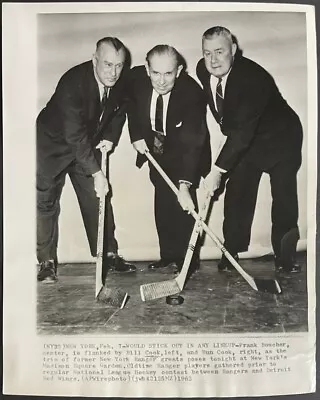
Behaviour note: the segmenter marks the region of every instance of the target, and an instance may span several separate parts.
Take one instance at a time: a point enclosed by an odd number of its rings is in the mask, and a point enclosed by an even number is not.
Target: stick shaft
[[[106,197],[104,196],[100,198],[99,205],[98,233],[97,238],[97,253],[96,266],[95,289],[95,297],[97,297],[100,291],[103,286],[102,281],[102,272],[103,254],[104,234],[105,212],[105,203]],[[105,150],[101,150],[102,154],[101,165],[101,169],[104,175],[106,175],[106,167],[107,153]]]
[[[202,221],[202,226],[204,230],[214,242],[219,249],[225,256],[235,268],[243,277],[255,291],[257,288],[253,278],[245,271],[243,269],[240,265],[228,251],[223,245],[217,237],[207,225]],[[196,213],[191,211],[191,215],[192,214],[195,219],[197,215]]]
[[[176,280],[181,290],[183,289],[187,275],[193,255],[198,238],[202,230],[202,221],[206,218],[211,199],[211,195],[207,195],[204,200],[203,204],[198,217],[196,217],[194,227],[192,232],[183,264],[180,274],[177,276]]]

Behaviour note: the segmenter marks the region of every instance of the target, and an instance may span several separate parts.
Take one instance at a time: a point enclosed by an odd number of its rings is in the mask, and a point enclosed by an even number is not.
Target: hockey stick
[[[104,234],[105,214],[105,206],[106,196],[100,197],[99,206],[98,234],[97,241],[97,254],[96,265],[95,288],[95,296],[97,300],[106,304],[117,307],[121,309],[123,308],[125,304],[128,297],[128,294],[118,289],[114,288],[107,288],[105,284],[103,286],[102,279],[103,257]],[[101,148],[102,157],[101,162],[101,170],[106,177],[106,169],[107,153],[105,149]]]
[[[195,248],[198,238],[198,237],[202,230],[202,226],[201,221],[205,220],[210,203],[211,199],[211,195],[207,195],[203,203],[203,206],[200,213],[199,218],[196,219],[193,230],[191,235],[186,254],[184,260],[183,265],[179,274],[175,279],[158,282],[149,283],[140,286],[140,293],[142,301],[152,300],[180,293],[183,289],[187,276],[188,272]]]
[[[277,280],[271,279],[267,279],[255,278],[248,274],[232,256],[222,244],[215,234],[212,231],[203,221],[201,221],[203,229],[210,237],[225,256],[239,273],[247,282],[254,290],[259,291],[272,293],[276,294],[280,294],[282,291],[281,287]],[[154,167],[159,173],[176,195],[178,193],[178,189],[166,174],[150,153],[148,150],[144,153],[148,159]],[[197,220],[199,216],[194,210],[190,210],[191,215]]]

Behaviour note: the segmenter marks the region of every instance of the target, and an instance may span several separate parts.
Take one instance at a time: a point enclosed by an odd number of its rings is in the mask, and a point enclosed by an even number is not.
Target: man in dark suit
[[[137,166],[141,167],[146,160],[144,153],[148,149],[171,179],[179,188],[178,199],[155,169],[150,165],[150,177],[155,189],[155,219],[159,242],[161,260],[149,264],[149,269],[154,270],[172,265],[178,272],[181,268],[190,237],[194,222],[192,217],[183,211],[196,208],[196,190],[201,176],[209,172],[210,161],[207,154],[202,172],[200,168],[200,161],[203,153],[205,141],[208,134],[205,122],[205,101],[203,92],[198,84],[183,70],[182,59],[176,49],[167,45],[157,45],[147,53],[145,66],[139,66],[132,69],[129,80],[130,98],[128,115],[129,131],[134,148],[138,151]],[[199,267],[199,254],[195,250],[195,256],[189,269],[190,273]]]
[[[299,235],[297,223],[298,219],[298,208],[296,175],[301,163],[302,128],[299,118],[282,97],[272,77],[261,66],[242,56],[238,50],[235,39],[227,28],[217,26],[209,29],[204,33],[202,41],[203,55],[197,66],[197,74],[204,88],[210,109],[226,138],[225,143],[207,179],[207,186],[212,193],[219,187],[222,175],[228,179],[226,187],[223,230],[226,248],[238,259],[238,253],[248,249],[259,183],[262,173],[267,172],[270,177],[272,197],[272,241],[276,268],[291,272],[299,272],[300,268],[294,261],[296,246]],[[222,271],[231,269],[231,265],[223,256],[217,268]]]
[[[37,119],[37,255],[40,266],[37,280],[47,283],[57,282],[57,260],[58,220],[60,209],[60,199],[66,176],[68,174],[76,193],[89,243],[92,256],[96,256],[99,202],[99,198],[108,194],[109,188],[108,179],[100,170],[101,155],[100,148],[104,147],[109,152],[118,142],[125,119],[124,85],[121,76],[126,60],[126,49],[121,41],[116,38],[107,37],[98,41],[93,59],[72,68],[62,76],[52,97]],[[121,272],[135,271],[135,267],[117,256],[118,245],[114,235],[114,220],[109,195],[106,200],[106,214],[104,256],[104,278],[107,265],[112,269]]]

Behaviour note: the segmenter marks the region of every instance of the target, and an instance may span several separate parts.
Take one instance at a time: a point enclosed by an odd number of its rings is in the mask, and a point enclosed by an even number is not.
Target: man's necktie
[[[107,103],[108,97],[108,92],[109,88],[105,86],[104,87],[104,91],[101,102],[101,115],[102,115],[105,109]]]
[[[216,88],[216,103],[217,111],[219,115],[220,119],[220,124],[222,123],[223,113],[223,102],[222,85],[222,80],[223,79],[219,78]]]
[[[163,154],[163,146],[164,140],[165,134],[164,136],[163,121],[163,99],[162,95],[159,95],[157,99],[156,105],[155,120],[155,128],[154,149],[154,154]]]

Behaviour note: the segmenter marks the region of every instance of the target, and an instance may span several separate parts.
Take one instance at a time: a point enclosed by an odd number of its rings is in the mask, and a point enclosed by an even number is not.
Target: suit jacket
[[[274,166],[277,162],[286,157],[301,157],[302,129],[299,118],[282,97],[273,79],[267,71],[253,61],[241,56],[237,56],[227,79],[224,96],[223,111],[223,120],[221,126],[222,133],[228,137],[218,157],[216,165],[228,171],[234,167],[241,157],[245,156],[258,167],[265,171]],[[218,123],[219,119],[215,109],[210,86],[210,75],[205,66],[203,58],[197,64],[197,75],[203,86],[210,109]]]
[[[60,80],[53,95],[47,105],[40,113],[37,119],[37,151],[38,167],[41,173],[51,176],[56,176],[75,160],[81,165],[86,174],[91,175],[100,169],[98,161],[101,152],[94,149],[101,139],[109,140],[116,144],[119,139],[126,116],[125,112],[124,89],[124,77],[120,78],[110,92],[106,107],[100,122],[101,110],[101,105],[98,85],[94,73],[92,61],[88,61],[74,67],[65,73]]]
[[[166,135],[164,145],[164,152],[159,161],[168,174],[177,184],[179,180],[185,180],[197,185],[201,175],[207,175],[211,166],[209,138],[205,117],[206,109],[204,94],[199,85],[186,73],[182,72],[176,81],[170,95],[167,112],[166,125]],[[130,137],[132,142],[142,139],[146,141],[148,147],[152,153],[154,137],[152,130],[150,118],[150,107],[153,88],[144,66],[138,66],[131,70],[128,84],[129,92],[128,120]],[[138,155],[136,164],[140,167],[145,160],[144,156]]]

